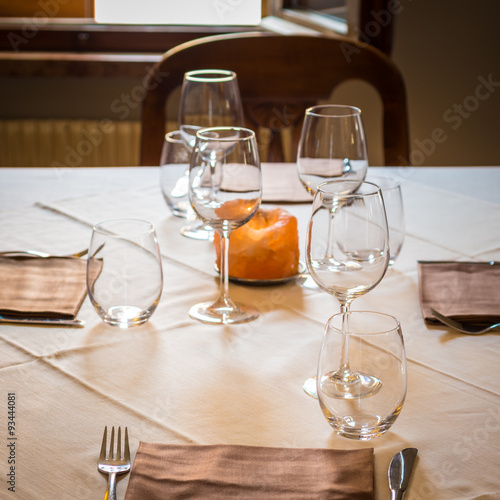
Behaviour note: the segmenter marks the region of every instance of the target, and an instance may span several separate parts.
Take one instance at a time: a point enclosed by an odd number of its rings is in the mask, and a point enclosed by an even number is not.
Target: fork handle
[[[116,500],[116,472],[111,472],[113,473],[109,473],[108,480],[107,490],[105,495],[104,500]]]

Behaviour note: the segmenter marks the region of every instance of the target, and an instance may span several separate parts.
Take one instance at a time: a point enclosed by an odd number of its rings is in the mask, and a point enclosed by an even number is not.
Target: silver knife
[[[5,315],[0,315],[0,323],[18,324],[29,325],[54,326],[76,327],[80,328],[84,327],[85,323],[84,321],[76,319],[48,318],[25,318],[13,316]]]
[[[388,472],[389,486],[391,490],[391,500],[402,500],[408,485],[415,459],[417,455],[418,451],[416,448],[406,448],[398,453],[393,457],[389,466]]]

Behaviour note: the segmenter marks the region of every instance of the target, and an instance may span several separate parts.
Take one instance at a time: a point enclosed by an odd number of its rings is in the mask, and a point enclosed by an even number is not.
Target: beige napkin
[[[312,499],[349,500],[373,499],[374,482],[373,449],[347,450],[254,447],[237,445],[193,445],[155,444],[141,442],[132,469],[125,500],[221,499],[225,498],[302,500]]]
[[[262,198],[263,202],[272,203],[312,203],[313,197],[302,184],[299,178],[296,164],[288,163],[264,163],[261,165],[262,175]]]
[[[74,318],[78,312],[87,293],[86,276],[86,261],[76,258],[62,258],[58,257],[38,258],[0,257],[0,314],[34,317],[49,317]]]
[[[431,307],[446,316],[462,321],[471,321],[479,323],[500,320],[500,264],[485,262],[440,262],[420,261],[418,265],[420,298],[422,314],[427,322],[440,322],[431,314]]]

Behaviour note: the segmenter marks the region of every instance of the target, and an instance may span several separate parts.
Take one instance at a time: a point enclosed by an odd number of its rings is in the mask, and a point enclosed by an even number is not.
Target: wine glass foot
[[[357,399],[371,396],[375,394],[380,390],[382,383],[377,377],[359,372],[351,372],[347,378],[344,374],[339,374],[335,372],[324,374],[320,383],[320,388],[322,392],[331,397],[342,399]]]
[[[304,392],[309,396],[315,399],[318,399],[317,393],[316,378],[315,376],[309,378],[304,382],[303,387]]]
[[[302,273],[296,278],[296,282],[299,286],[310,289],[319,289],[318,285],[316,283],[310,275],[306,273]]]
[[[259,314],[258,310],[250,306],[236,305],[236,307],[219,306],[216,304],[209,302],[194,305],[189,312],[190,317],[204,323],[215,324],[234,324],[252,321],[258,318]]]
[[[213,241],[214,237],[214,230],[209,226],[202,223],[194,223],[194,224],[183,226],[180,231],[183,236],[193,239],[200,240]]]

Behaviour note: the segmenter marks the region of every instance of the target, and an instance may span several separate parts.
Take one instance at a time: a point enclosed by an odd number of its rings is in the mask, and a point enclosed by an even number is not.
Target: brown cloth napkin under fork
[[[0,257],[0,314],[6,314],[27,317],[75,318],[85,298],[87,292],[86,275],[86,261],[76,258],[54,257],[41,258],[33,257],[24,258],[14,257]]]
[[[311,500],[315,499],[334,500],[363,500],[373,499],[374,478],[373,449],[346,450],[280,448],[234,445],[187,445],[147,443],[141,442],[133,466],[126,494],[125,500],[223,499],[227,499]]]
[[[478,323],[488,323],[500,320],[500,263],[488,262],[443,262],[421,261],[418,264],[420,301],[422,312],[425,320],[431,323],[440,322],[432,316],[431,307],[440,313],[459,321],[468,321]]]

